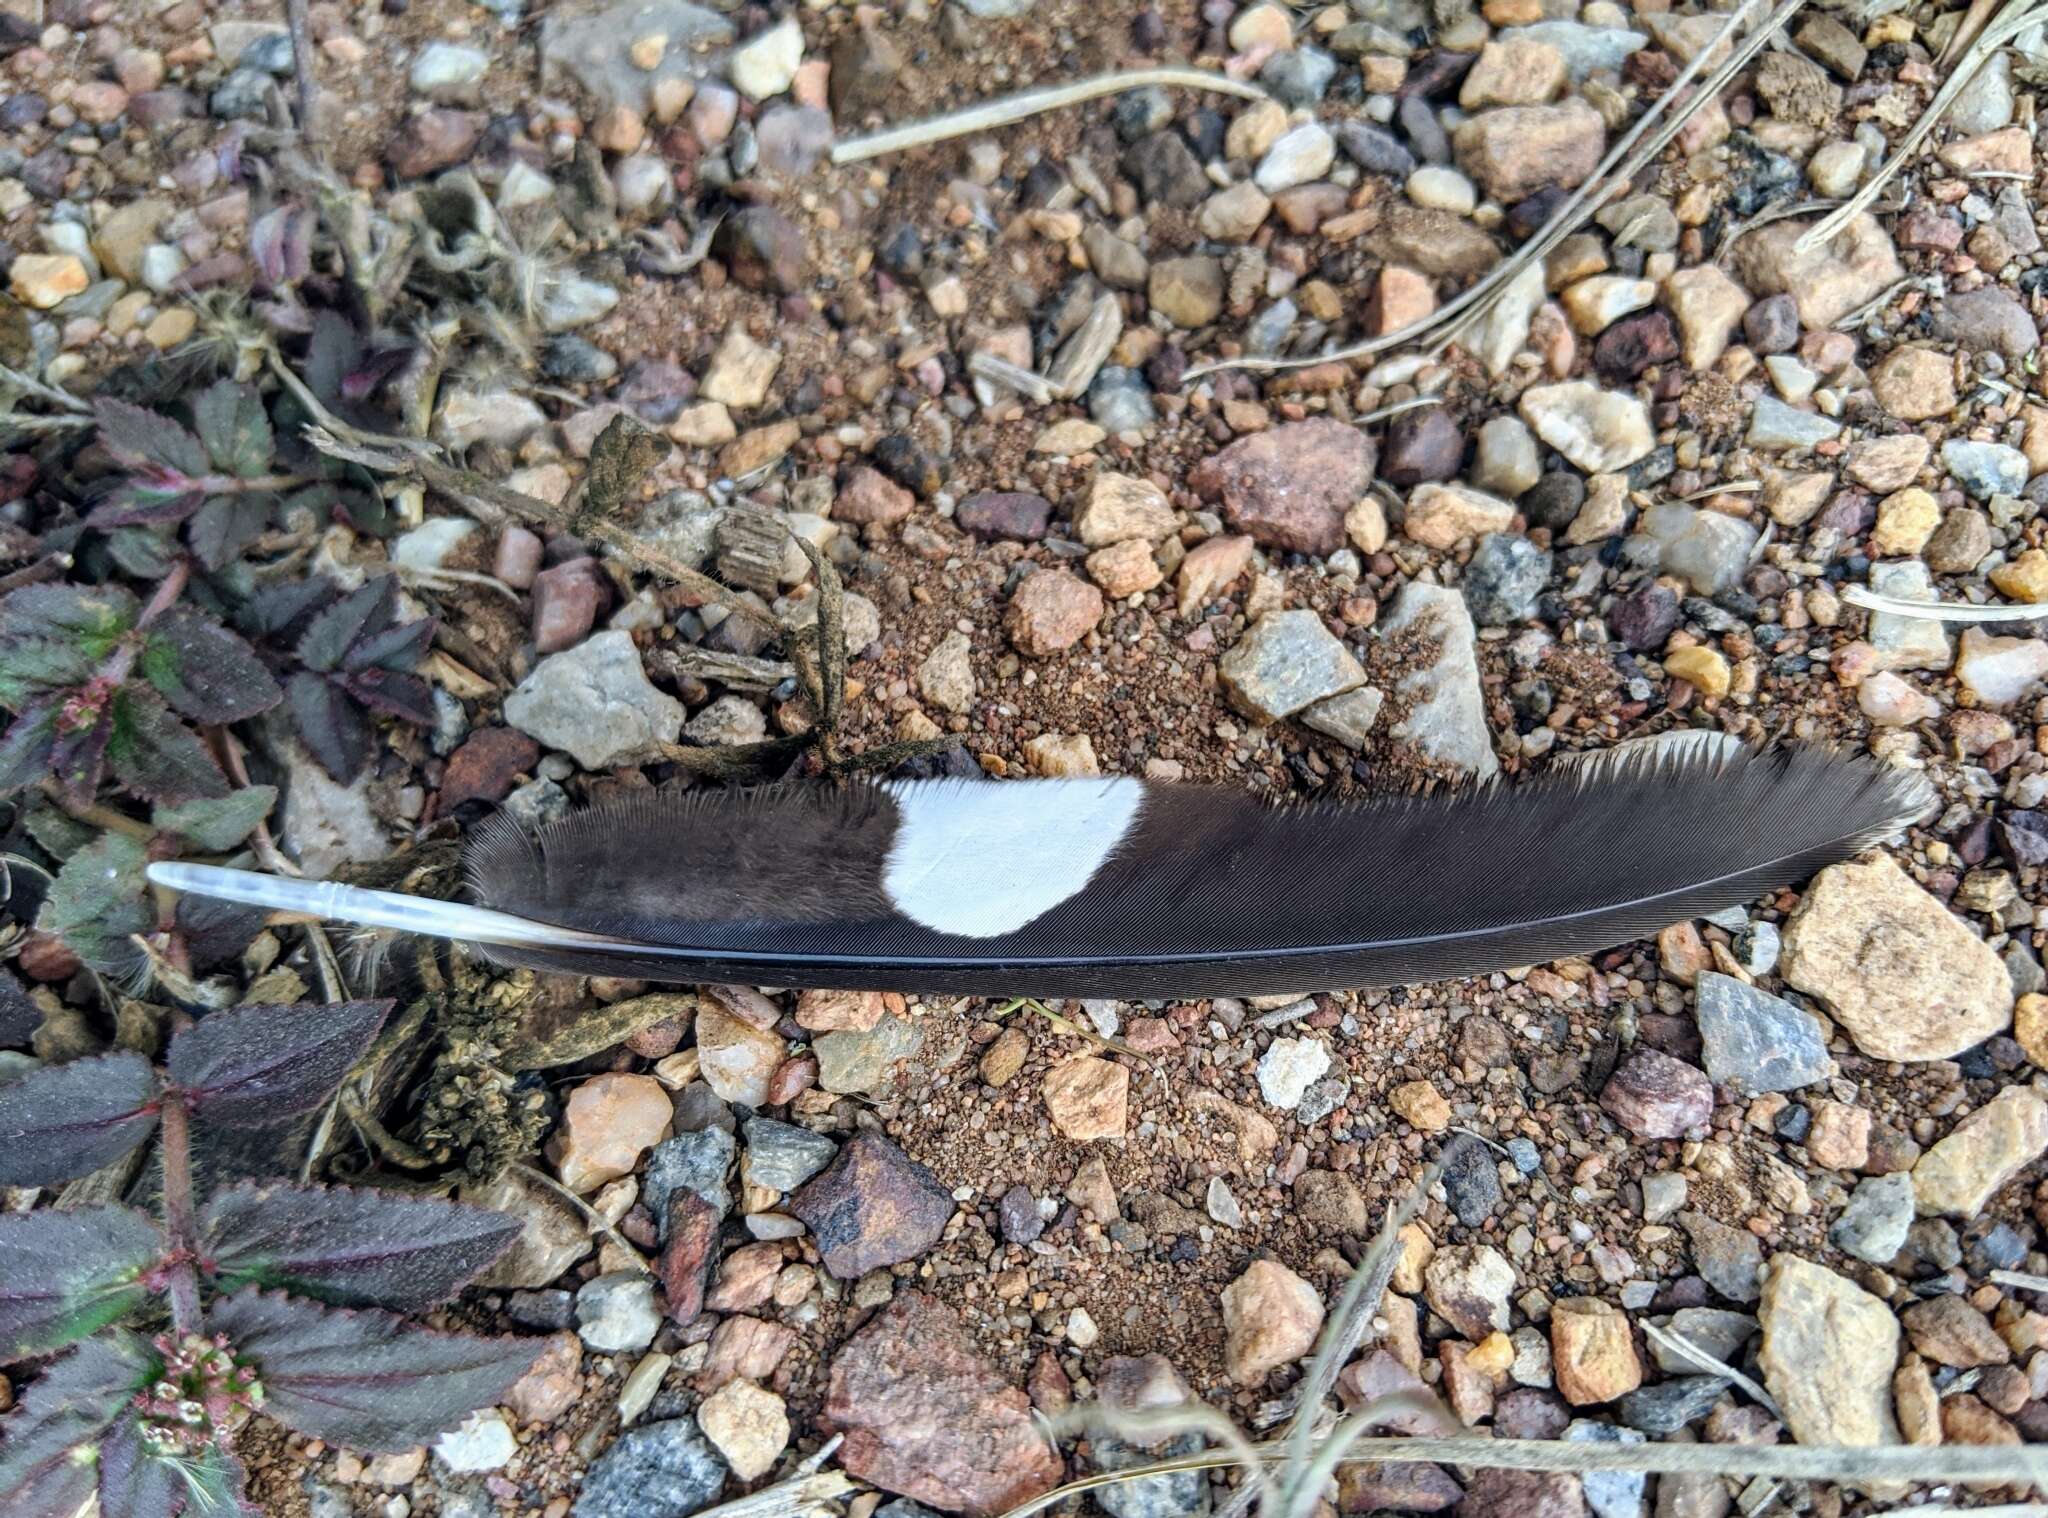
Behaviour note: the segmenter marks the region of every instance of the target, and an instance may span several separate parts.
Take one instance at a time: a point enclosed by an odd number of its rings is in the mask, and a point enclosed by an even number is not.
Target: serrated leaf
[[[62,703],[53,697],[23,710],[0,739],[0,796],[37,783],[48,774],[58,739],[57,726]]]
[[[339,669],[348,650],[359,639],[376,635],[391,622],[397,583],[391,575],[369,581],[323,610],[308,625],[294,652],[308,670],[327,672]]]
[[[107,752],[108,762],[120,784],[146,800],[174,802],[226,795],[229,784],[199,739],[186,728],[152,689],[130,684],[117,693],[112,703],[113,729]]]
[[[133,963],[136,953],[129,937],[154,930],[157,915],[146,888],[144,847],[136,840],[109,830],[66,860],[47,894],[36,925],[58,936],[86,963],[105,972],[118,972]]]
[[[307,385],[319,398],[331,405],[342,398],[342,387],[347,374],[359,361],[362,351],[361,340],[353,327],[344,317],[330,309],[323,309],[315,315],[302,372]]]
[[[391,1001],[363,1001],[335,1004],[247,1006],[214,1012],[173,1036],[165,1065],[171,1082],[184,1091],[195,1112],[208,1122],[241,1127],[270,1127],[316,1109],[339,1086],[375,1038],[392,1005]]]
[[[332,585],[317,576],[264,587],[237,608],[234,621],[245,633],[261,638],[288,636],[296,624],[300,624],[335,594]]]
[[[178,834],[204,852],[224,853],[240,845],[269,814],[276,800],[276,788],[269,786],[251,786],[236,791],[225,797],[156,808],[151,823],[160,831]]]
[[[263,929],[269,913],[264,908],[212,900],[188,892],[180,896],[174,912],[174,923],[191,959],[193,969],[203,973],[238,956]]]
[[[151,1295],[142,1275],[162,1258],[167,1246],[161,1230],[141,1213],[120,1206],[89,1206],[0,1215],[0,1364],[65,1348],[133,1312]]]
[[[0,1509],[11,1518],[72,1518],[94,1489],[95,1467],[78,1453],[113,1425],[133,1396],[156,1376],[160,1364],[137,1337],[124,1333],[106,1333],[92,1339],[48,1367],[28,1389],[18,1410],[0,1421]]]
[[[215,573],[235,561],[268,526],[275,508],[275,496],[261,491],[209,497],[192,517],[185,534],[193,552],[207,570]]]
[[[116,482],[95,505],[85,520],[89,526],[103,530],[137,526],[165,525],[183,521],[199,509],[206,496],[199,482],[177,473],[149,469]]]
[[[51,806],[38,806],[24,818],[24,826],[38,845],[60,863],[100,836],[100,831]]]
[[[169,533],[161,528],[118,528],[104,534],[104,544],[107,555],[121,571],[138,579],[155,581],[165,578],[181,557]]]
[[[274,451],[274,437],[261,397],[253,387],[222,378],[199,394],[193,405],[195,427],[214,468],[242,479],[252,479],[269,473]]]
[[[537,1341],[481,1338],[416,1329],[403,1318],[377,1311],[337,1309],[251,1288],[215,1305],[210,1324],[257,1364],[265,1392],[265,1413],[299,1432],[358,1450],[397,1453],[429,1442],[477,1409],[495,1404],[531,1367],[541,1346]]]
[[[91,805],[96,796],[105,766],[105,759],[112,732],[111,716],[103,712],[75,729],[65,730],[64,710],[60,707],[54,742],[47,760],[49,774],[63,790],[70,801],[82,807]]]
[[[120,399],[101,397],[93,406],[99,425],[99,443],[118,463],[132,470],[154,466],[192,476],[203,475],[208,469],[208,456],[197,438],[166,416]]]
[[[68,586],[37,585],[18,590],[0,602],[0,704],[14,710],[39,695],[80,685],[90,679],[132,626],[137,611],[134,597],[116,587],[85,589]]]
[[[338,678],[338,683],[358,704],[422,727],[431,727],[437,718],[431,688],[425,680],[415,675],[379,669],[371,669]]]
[[[422,618],[411,622],[391,625],[378,632],[359,638],[349,649],[343,660],[343,668],[351,672],[379,669],[396,672],[411,672],[430,647],[436,624],[433,618]]]
[[[247,642],[195,608],[175,605],[148,627],[139,666],[144,676],[179,713],[204,724],[220,724],[242,720],[273,707],[282,699],[282,691]]]
[[[138,1417],[119,1418],[100,1440],[97,1488],[100,1500],[100,1518],[176,1518],[186,1510],[189,1491],[177,1469],[144,1443]]]
[[[419,1311],[449,1298],[496,1259],[521,1232],[518,1222],[486,1209],[392,1193],[276,1183],[247,1183],[216,1193],[203,1209],[200,1224],[202,1248],[225,1291],[248,1285],[282,1289],[340,1306],[374,1306],[401,1312]]]
[[[350,785],[361,773],[372,754],[371,728],[359,705],[342,689],[323,675],[302,671],[289,678],[285,693],[295,729],[316,761],[339,782]]]
[[[0,1186],[47,1186],[88,1174],[123,1156],[144,1140],[155,1125],[156,1076],[148,1061],[139,1054],[123,1051],[36,1069],[0,1087]]]

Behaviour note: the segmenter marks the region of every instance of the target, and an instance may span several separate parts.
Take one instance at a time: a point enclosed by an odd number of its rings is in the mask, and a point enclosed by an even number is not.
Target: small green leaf
[[[113,728],[106,759],[117,780],[129,791],[148,800],[171,802],[225,795],[230,787],[202,743],[176,718],[154,690],[131,684],[117,693],[112,702]]]
[[[128,402],[111,398],[100,398],[93,407],[100,424],[99,443],[121,465],[131,469],[161,468],[193,477],[208,471],[208,456],[197,438],[166,416]]]
[[[260,396],[253,387],[222,378],[200,394],[194,404],[194,420],[200,438],[215,468],[245,480],[269,473],[274,450],[272,430]]]
[[[121,571],[138,579],[154,581],[164,579],[181,557],[168,531],[161,528],[139,527],[122,527],[107,532],[104,536],[106,554]]]
[[[142,844],[122,834],[107,832],[72,855],[63,865],[46,896],[37,926],[60,937],[84,962],[103,971],[121,971],[133,963],[137,955],[130,936],[154,930],[156,913],[147,892],[145,875],[146,855]]]
[[[269,814],[276,800],[276,789],[270,786],[252,786],[236,791],[223,798],[199,800],[179,805],[157,807],[151,821],[158,830],[179,835],[204,852],[222,853],[239,846]]]
[[[43,850],[61,863],[101,836],[100,831],[54,807],[45,805],[37,807],[24,818],[24,825],[30,835]]]
[[[283,696],[275,680],[243,639],[191,606],[172,606],[148,628],[139,667],[145,679],[180,713],[205,725],[240,721],[275,706]]]
[[[115,587],[84,588],[38,584],[15,592],[0,602],[0,705],[16,710],[39,695],[80,685],[91,677],[133,625],[136,613],[135,598]]]

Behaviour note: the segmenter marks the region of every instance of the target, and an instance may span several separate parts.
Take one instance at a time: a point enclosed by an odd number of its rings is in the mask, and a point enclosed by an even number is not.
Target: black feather
[[[1396,797],[1270,805],[1229,790],[1149,785],[1139,822],[1083,889],[1014,932],[982,939],[935,931],[899,915],[882,886],[883,860],[898,821],[897,799],[881,788],[792,786],[747,792],[649,793],[526,831],[502,817],[479,831],[467,859],[472,888],[481,904],[534,921],[626,939],[617,949],[486,946],[503,964],[680,982],[1149,999],[1423,982],[1536,963],[1613,946],[1799,881],[1901,829],[1926,810],[1932,793],[1919,776],[1820,749],[1743,749],[1713,735],[1683,735],[1554,765],[1541,779]],[[991,856],[985,867],[998,887],[1014,861]]]

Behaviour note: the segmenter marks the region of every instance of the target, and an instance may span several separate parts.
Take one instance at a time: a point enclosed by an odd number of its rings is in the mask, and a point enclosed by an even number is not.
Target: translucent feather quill
[[[1901,830],[1929,809],[1933,792],[1920,776],[1821,749],[1747,749],[1711,735],[1683,735],[1563,763],[1533,781],[1355,800],[1269,804],[1232,791],[1115,779],[997,783],[938,781],[652,794],[585,810],[530,831],[502,815],[475,831],[467,859],[472,905],[177,863],[150,867],[158,884],[239,902],[471,942],[501,964],[676,982],[1142,999],[1429,982],[1604,949],[1790,885]]]

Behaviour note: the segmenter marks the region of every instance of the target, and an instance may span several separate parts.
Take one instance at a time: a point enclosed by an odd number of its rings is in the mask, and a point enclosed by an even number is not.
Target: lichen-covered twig
[[[956,111],[884,129],[837,144],[830,153],[833,164],[850,163],[993,129],[1037,115],[1106,96],[1147,87],[1191,88],[1256,100],[1269,98],[1264,88],[1217,73],[1185,67],[1162,67],[1105,74],[986,101]]]

